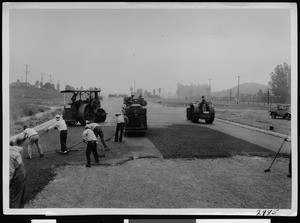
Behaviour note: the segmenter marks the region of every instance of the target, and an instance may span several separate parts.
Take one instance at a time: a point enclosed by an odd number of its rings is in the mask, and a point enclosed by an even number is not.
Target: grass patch
[[[191,125],[174,125],[164,128],[152,128],[147,131],[147,136],[161,153],[165,159],[174,158],[213,158],[230,157],[236,155],[259,155],[263,156],[275,154],[275,153],[264,148],[245,141],[223,133],[218,131],[199,126]]]

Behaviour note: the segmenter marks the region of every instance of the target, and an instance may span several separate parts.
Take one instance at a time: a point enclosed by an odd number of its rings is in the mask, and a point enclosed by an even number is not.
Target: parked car
[[[281,117],[288,120],[291,120],[291,112],[290,105],[282,104],[278,104],[276,108],[270,110],[269,113],[273,119],[276,119],[277,117]]]

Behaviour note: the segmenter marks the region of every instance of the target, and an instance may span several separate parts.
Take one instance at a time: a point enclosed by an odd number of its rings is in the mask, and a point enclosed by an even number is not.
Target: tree
[[[74,87],[70,86],[71,85],[66,85],[65,88],[65,90],[75,90]]]
[[[61,90],[60,89],[60,85],[61,84],[57,83],[57,91]]]
[[[283,63],[283,65],[277,65],[275,69],[274,68],[274,72],[270,73],[271,79],[268,83],[273,94],[278,97],[282,98],[282,102],[288,102],[290,101],[291,91],[291,65],[290,67],[287,63]]]
[[[130,87],[130,93],[132,96],[133,92],[133,87]]]
[[[158,88],[158,92],[160,96],[161,93],[161,88]]]
[[[81,85],[80,90],[83,90],[83,87]]]
[[[39,81],[38,80],[36,81],[34,86],[37,88],[39,87]]]
[[[153,90],[153,94],[155,97],[156,94],[156,90],[154,88]]]
[[[53,84],[49,82],[45,83],[43,86],[43,88],[48,89],[55,90],[55,88],[54,84]]]

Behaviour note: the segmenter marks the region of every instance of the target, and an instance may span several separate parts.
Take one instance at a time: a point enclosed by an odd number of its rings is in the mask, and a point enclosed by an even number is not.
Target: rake
[[[282,143],[279,149],[272,162],[269,168],[263,171],[266,172],[270,172],[271,171],[270,167],[271,168],[279,153],[282,148],[285,141],[287,141],[287,139],[285,138]]]

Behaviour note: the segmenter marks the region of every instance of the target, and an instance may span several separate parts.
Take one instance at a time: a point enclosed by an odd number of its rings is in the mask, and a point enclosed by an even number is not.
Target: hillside
[[[240,93],[251,94],[256,94],[259,90],[260,88],[264,93],[267,89],[268,87],[269,86],[256,83],[243,83],[242,85],[241,83],[239,87]],[[212,96],[216,97],[220,97],[227,96],[229,95],[229,91],[232,91],[232,95],[236,95],[235,94],[237,91],[237,86],[234,87],[226,90],[221,91],[211,92]]]
[[[16,120],[22,117],[29,116],[37,113],[42,112],[48,109],[52,106],[56,106],[63,105],[64,101],[64,97],[62,93],[54,90],[42,89],[31,86],[25,87],[27,86],[18,85],[20,86],[9,86],[9,104],[10,120]],[[66,95],[66,101],[69,100],[70,95]]]

